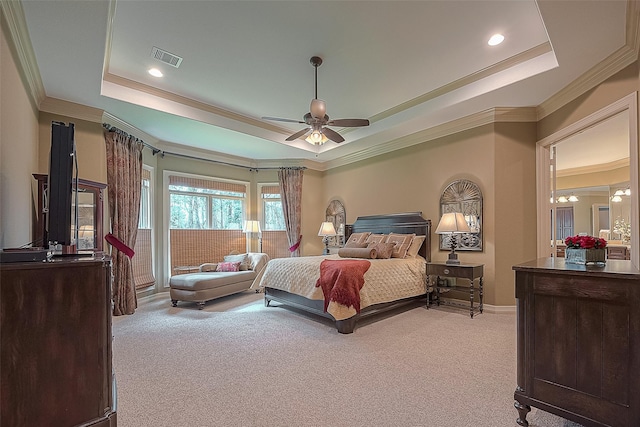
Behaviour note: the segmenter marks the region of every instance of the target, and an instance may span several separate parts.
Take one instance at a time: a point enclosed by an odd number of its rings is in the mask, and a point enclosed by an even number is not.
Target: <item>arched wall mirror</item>
[[[337,236],[333,237],[329,237],[328,243],[329,247],[342,247],[345,243],[344,239],[346,222],[346,215],[344,205],[338,200],[332,200],[329,204],[326,210],[326,216],[325,221],[333,223]]]
[[[452,182],[443,191],[440,200],[440,215],[453,212],[459,212],[463,214],[472,232],[462,234],[456,238],[457,245],[456,250],[461,251],[482,251],[483,240],[482,227],[482,206],[483,200],[482,193],[478,185],[471,181],[462,179]],[[440,250],[450,250],[451,246],[451,234],[440,234]]]
[[[564,256],[564,238],[569,235],[586,234],[605,238],[609,243],[609,258],[630,259],[638,266],[638,230],[633,230],[632,224],[638,222],[638,155],[636,94],[634,93],[538,143],[538,256]]]

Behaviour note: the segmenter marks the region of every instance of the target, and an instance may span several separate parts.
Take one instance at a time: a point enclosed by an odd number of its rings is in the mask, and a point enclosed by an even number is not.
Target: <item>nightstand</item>
[[[470,315],[472,319],[475,311],[483,313],[483,264],[451,264],[431,262],[427,264],[427,275],[437,277],[434,287],[436,291],[436,299],[437,305],[440,305],[440,293],[441,289],[445,289],[469,292],[470,306]],[[440,277],[460,278],[469,280],[469,286],[462,286],[458,285],[450,286],[441,286]],[[479,304],[474,304],[474,295],[477,291],[479,298]],[[478,279],[478,287],[475,286],[476,279]]]

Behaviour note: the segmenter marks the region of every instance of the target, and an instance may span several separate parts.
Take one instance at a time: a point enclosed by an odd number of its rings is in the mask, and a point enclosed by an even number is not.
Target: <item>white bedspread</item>
[[[420,257],[407,259],[392,258],[388,259],[371,259],[371,267],[364,275],[365,283],[360,292],[360,309],[375,304],[394,301],[405,298],[426,294],[426,261]],[[261,289],[265,287],[279,289],[314,300],[324,300],[322,288],[314,286],[320,276],[320,263],[325,259],[345,259],[336,255],[272,259],[253,283],[252,289]],[[357,313],[354,307],[347,307],[331,302],[327,310],[336,320],[341,320],[351,317]]]

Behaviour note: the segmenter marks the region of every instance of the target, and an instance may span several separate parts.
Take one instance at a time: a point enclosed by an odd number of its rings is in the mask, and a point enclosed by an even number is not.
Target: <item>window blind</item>
[[[246,185],[244,184],[222,181],[203,179],[181,176],[169,175],[169,185],[175,185],[198,188],[222,191],[235,192],[245,194],[246,192]]]

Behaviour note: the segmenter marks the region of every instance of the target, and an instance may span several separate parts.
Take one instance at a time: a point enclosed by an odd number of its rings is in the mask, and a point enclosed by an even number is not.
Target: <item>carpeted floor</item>
[[[464,310],[443,307],[431,309],[418,305],[361,323],[351,335],[340,335],[328,320],[303,314],[280,306],[264,307],[262,295],[247,292],[208,303],[201,312],[193,304],[181,303],[175,308],[170,306],[168,294],[144,299],[134,315],[113,318],[114,360],[118,390],[118,427],[169,426],[388,426],[478,427],[516,426],[517,411],[513,407],[513,393],[515,386],[515,315],[483,313],[472,320]],[[533,408],[527,419],[532,427],[580,427],[575,424]]]

